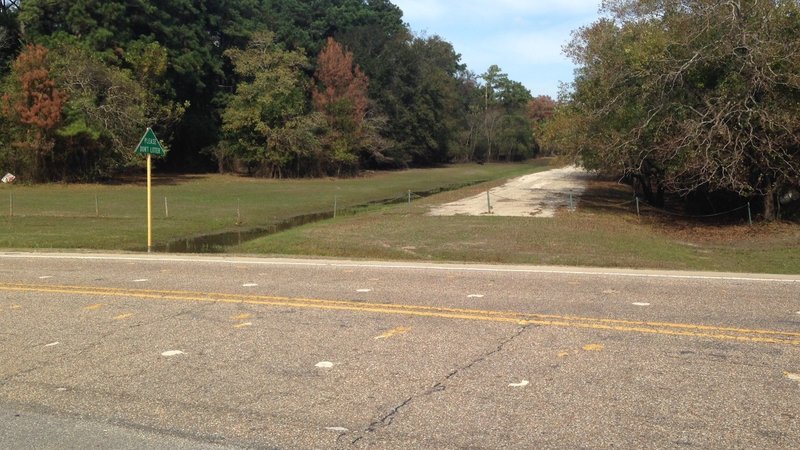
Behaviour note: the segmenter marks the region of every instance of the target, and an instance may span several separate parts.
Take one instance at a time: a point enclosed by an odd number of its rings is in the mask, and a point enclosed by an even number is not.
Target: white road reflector
[[[323,361],[316,364],[315,367],[320,368],[331,368],[335,365],[331,362],[325,361]]]
[[[466,297],[470,298],[482,298],[485,296],[482,294],[471,294]]]
[[[178,350],[169,350],[171,351],[166,351],[160,354],[165,357],[169,357],[186,354],[182,351]]]
[[[631,304],[635,306],[651,306],[651,304],[650,303],[640,302],[635,302]]]
[[[524,387],[528,385],[530,381],[526,380],[522,380],[521,382],[517,383],[511,383],[510,382],[509,387]]]
[[[55,346],[60,344],[60,342],[54,342],[44,345],[44,347],[50,347]]]
[[[241,286],[243,287],[256,287],[259,285],[255,283],[246,283]]]
[[[345,432],[350,431],[346,428],[342,427],[325,427],[326,430],[340,432]]]

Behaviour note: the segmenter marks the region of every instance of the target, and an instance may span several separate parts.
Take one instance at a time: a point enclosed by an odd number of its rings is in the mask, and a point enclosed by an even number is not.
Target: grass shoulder
[[[716,225],[674,220],[668,217],[637,217],[635,210],[617,207],[620,198],[629,198],[627,187],[607,182],[599,182],[594,200],[605,199],[607,204],[593,202],[593,206],[579,206],[575,212],[559,211],[554,218],[471,216],[438,217],[427,214],[430,206],[455,200],[482,192],[497,184],[491,182],[429,197],[409,205],[388,206],[351,217],[343,217],[297,228],[249,242],[235,250],[248,253],[380,259],[610,267],[790,274],[800,273],[800,225],[787,223]]]
[[[418,169],[390,172],[368,172],[359,177],[344,179],[289,179],[281,180],[250,178],[227,175],[157,175],[154,180],[153,195],[154,244],[161,245],[171,241],[203,235],[271,226],[296,216],[349,208],[374,202],[404,198],[411,192],[429,192],[493,180],[502,180],[548,167],[550,160],[537,160],[521,164],[460,164],[431,169]],[[0,249],[54,249],[143,250],[146,246],[146,195],[144,177],[136,177],[112,184],[86,184],[0,185],[0,198],[5,201],[4,213],[0,219]]]

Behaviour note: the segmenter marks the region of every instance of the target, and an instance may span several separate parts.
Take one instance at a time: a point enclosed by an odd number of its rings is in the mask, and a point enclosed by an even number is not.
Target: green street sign
[[[152,129],[148,127],[135,151],[136,154],[147,154],[159,156],[165,156],[165,151],[156,137]]]

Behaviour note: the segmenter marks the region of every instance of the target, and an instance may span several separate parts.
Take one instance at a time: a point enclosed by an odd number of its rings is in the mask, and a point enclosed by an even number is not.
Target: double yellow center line
[[[499,311],[378,303],[273,296],[199,292],[113,288],[85,286],[35,285],[7,283],[0,283],[0,291],[47,293],[87,296],[108,296],[163,301],[199,302],[245,304],[278,307],[347,311],[475,321],[500,322],[517,324],[601,330],[620,332],[691,337],[730,341],[800,346],[800,332],[736,328],[677,323],[626,320]]]

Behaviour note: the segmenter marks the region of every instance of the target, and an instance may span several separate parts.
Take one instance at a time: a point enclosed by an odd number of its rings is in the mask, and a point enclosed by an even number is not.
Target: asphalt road
[[[800,276],[678,273],[530,267],[383,263],[151,255],[39,254],[0,253],[0,448],[544,448],[607,447],[798,448],[800,438]]]

